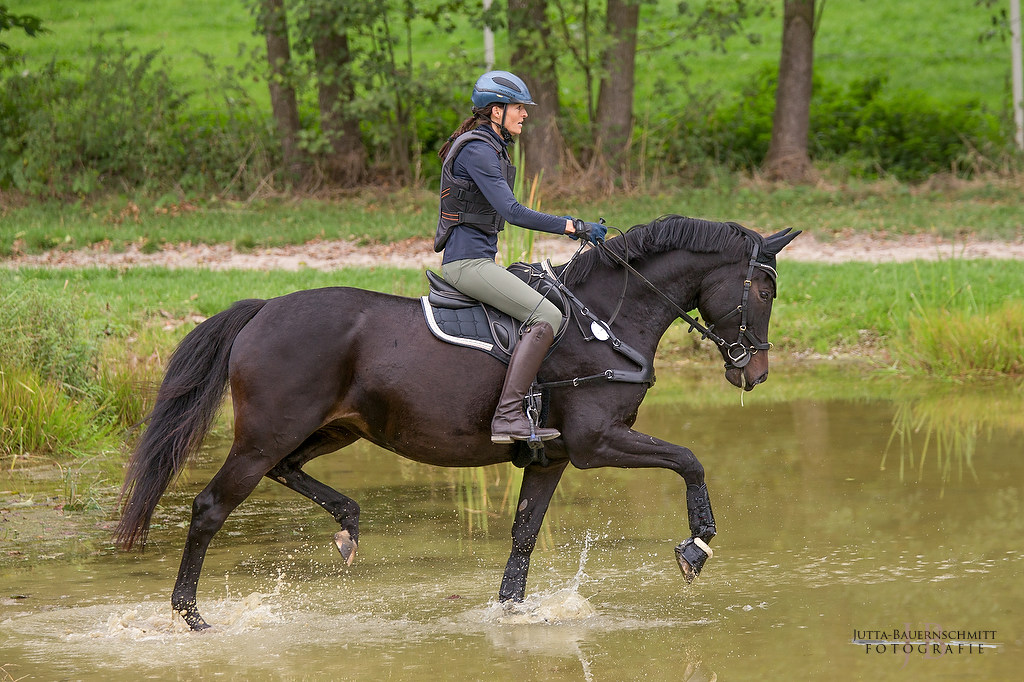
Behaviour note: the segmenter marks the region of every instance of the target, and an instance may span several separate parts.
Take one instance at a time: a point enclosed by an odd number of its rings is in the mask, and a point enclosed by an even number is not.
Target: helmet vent
[[[494,83],[506,87],[515,92],[520,93],[522,92],[518,85],[514,82],[506,78],[499,76],[495,76],[493,79]]]

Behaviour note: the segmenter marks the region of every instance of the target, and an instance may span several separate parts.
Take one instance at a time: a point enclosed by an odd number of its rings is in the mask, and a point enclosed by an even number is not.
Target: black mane
[[[696,253],[721,253],[740,259],[749,253],[753,243],[757,243],[764,254],[764,238],[759,234],[734,222],[719,222],[674,215],[665,215],[647,224],[635,225],[620,236],[608,239],[605,243],[605,248],[632,264],[648,255],[681,249]],[[602,249],[593,248],[579,255],[565,274],[565,284],[569,286],[584,281],[598,262],[613,266],[619,264]]]

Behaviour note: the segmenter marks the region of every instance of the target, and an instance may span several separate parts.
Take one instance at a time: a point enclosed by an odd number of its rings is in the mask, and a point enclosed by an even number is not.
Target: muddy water
[[[682,483],[666,471],[567,471],[534,558],[527,603],[512,613],[493,603],[507,553],[516,471],[503,468],[468,471],[432,470],[369,447],[354,447],[309,465],[310,472],[357,498],[363,510],[360,552],[355,565],[347,569],[332,546],[333,523],[321,510],[269,481],[232,517],[211,548],[200,589],[200,605],[213,630],[190,634],[168,606],[191,498],[220,462],[224,451],[215,449],[176,491],[165,498],[145,555],[118,555],[99,538],[92,549],[30,566],[9,557],[0,568],[0,679],[356,679],[543,679],[547,680],[912,679],[1016,679],[1024,659],[1024,432],[1018,418],[992,418],[990,396],[961,393],[933,400],[803,400],[696,408],[662,400],[645,407],[638,428],[692,447],[705,465],[719,529],[714,556],[697,583],[686,587],[673,560],[672,547],[687,535]],[[979,405],[976,417],[963,421],[966,405]]]

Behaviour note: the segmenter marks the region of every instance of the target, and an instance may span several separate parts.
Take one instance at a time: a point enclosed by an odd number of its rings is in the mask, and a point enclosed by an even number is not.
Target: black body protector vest
[[[502,173],[510,188],[514,187],[516,168],[512,164],[506,148],[485,130],[478,128],[461,135],[455,140],[442,165],[440,195],[440,214],[434,244],[435,253],[443,250],[452,228],[456,225],[466,225],[492,236],[503,230],[505,221],[489,203],[477,185],[470,179],[453,177],[454,161],[460,150],[469,142],[477,140],[487,142],[495,152],[502,169]]]

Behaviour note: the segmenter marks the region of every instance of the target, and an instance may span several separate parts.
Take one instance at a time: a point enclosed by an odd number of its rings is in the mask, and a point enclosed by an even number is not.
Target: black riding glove
[[[574,239],[581,239],[596,245],[604,241],[605,236],[607,232],[607,228],[602,224],[584,221],[580,219],[573,219],[574,232],[568,236]]]

